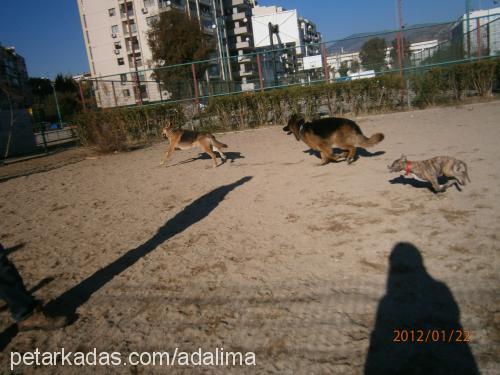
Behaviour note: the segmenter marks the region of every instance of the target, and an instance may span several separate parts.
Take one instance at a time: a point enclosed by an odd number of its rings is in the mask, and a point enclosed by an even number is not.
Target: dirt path
[[[47,277],[54,279],[35,293],[56,312],[76,312],[79,317],[71,326],[54,333],[32,332],[16,334],[0,356],[1,369],[7,369],[10,351],[93,350],[129,353],[133,351],[214,350],[218,348],[256,352],[257,367],[239,372],[359,374],[363,373],[373,329],[383,329],[383,322],[376,320],[377,310],[393,322],[417,329],[426,320],[421,305],[439,311],[471,332],[471,356],[483,374],[498,374],[500,318],[499,306],[500,156],[500,104],[489,103],[359,118],[358,122],[367,136],[381,130],[387,138],[351,165],[340,163],[318,167],[319,159],[307,153],[307,147],[275,127],[217,136],[229,146],[230,161],[216,169],[196,150],[175,152],[168,168],[158,166],[166,143],[137,151],[88,159],[0,183],[1,242],[7,247],[19,246],[10,256],[31,288]],[[459,192],[453,188],[438,197],[425,188],[413,187],[389,172],[385,166],[405,152],[410,159],[422,159],[437,155],[452,155],[467,162],[472,183]],[[109,367],[111,373],[161,372],[163,367]],[[416,265],[419,255],[424,260],[416,278],[406,278],[405,267]],[[390,254],[412,264],[389,266]],[[65,368],[37,368],[40,373],[64,373]],[[10,318],[5,310],[0,314],[2,327],[9,328]],[[403,298],[404,309],[399,310],[388,301]],[[96,368],[85,367],[80,372],[91,373]]]

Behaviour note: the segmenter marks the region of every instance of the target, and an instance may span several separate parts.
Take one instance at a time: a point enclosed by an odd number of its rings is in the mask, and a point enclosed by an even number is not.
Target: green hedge
[[[402,110],[407,108],[409,94],[414,105],[422,107],[441,103],[460,102],[472,95],[486,97],[492,95],[492,88],[498,83],[500,76],[500,59],[491,59],[482,61],[423,70],[410,76],[408,89],[403,78],[397,74],[388,74],[374,78],[332,83],[323,83],[305,86],[296,86],[259,92],[246,93],[209,98],[207,105],[199,115],[194,104],[163,104],[139,107],[109,109],[83,113],[74,118],[83,144],[96,147],[104,152],[126,149],[134,144],[149,142],[160,135],[161,127],[166,118],[170,118],[178,126],[195,126],[202,130],[216,131],[240,129],[268,124],[284,124],[291,113],[302,113],[309,119],[319,116],[320,108],[331,116],[354,115],[361,113],[376,113]]]
[[[420,74],[416,74],[411,77],[411,85],[412,89],[415,94],[414,104],[420,107],[445,103],[450,103],[463,101],[467,96],[476,95],[482,97],[491,97],[493,88],[500,78],[500,59],[491,59],[472,63],[458,64],[445,67],[432,68]]]

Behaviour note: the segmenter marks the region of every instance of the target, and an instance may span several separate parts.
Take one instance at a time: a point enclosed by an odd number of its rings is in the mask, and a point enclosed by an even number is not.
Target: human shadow
[[[6,248],[4,248],[4,253],[7,255],[9,255],[25,247],[25,243],[19,243],[19,244]]]
[[[369,347],[364,370],[365,375],[394,374],[410,375],[417,374],[460,374],[466,375],[480,374],[477,365],[466,340],[467,335],[461,325],[459,308],[449,288],[443,283],[434,279],[427,273],[419,250],[410,243],[398,243],[392,250],[389,261],[390,265],[386,294],[379,302],[374,329],[371,334]]]
[[[355,160],[356,160],[360,157],[374,157],[379,156],[385,154],[385,151],[381,151],[373,152],[373,153],[361,147],[357,147],[356,149],[356,153],[354,159]],[[320,151],[319,153],[318,151],[311,149],[310,149],[303,151],[303,152],[321,159]],[[333,148],[332,151],[334,154],[339,155],[346,151],[339,148]]]
[[[211,160],[211,158],[208,154],[204,153],[200,153],[197,157],[187,159],[183,161],[182,161],[170,166],[180,165],[189,163],[200,160]],[[222,162],[224,163],[228,161],[231,163],[238,159],[242,159],[245,157],[239,152],[225,152],[226,158],[227,156],[227,161]]]
[[[116,276],[120,274],[133,265],[140,259],[154,250],[160,245],[172,237],[180,233],[209,215],[225,198],[227,194],[237,187],[249,181],[253,177],[247,176],[231,184],[225,185],[213,190],[197,199],[190,204],[159,228],[154,236],[142,244],[128,251],[113,262],[97,271],[58,297],[48,303],[45,308],[48,313],[54,315],[64,315],[68,317],[73,321],[77,319],[76,311],[78,307],[84,304],[92,295],[109,282]]]
[[[0,334],[0,351],[4,351],[3,350],[17,334],[18,332],[17,324],[12,324]],[[44,287],[53,281],[54,281],[54,277],[46,277],[27,291],[32,294]],[[7,311],[7,305],[2,305],[0,308],[0,312]]]
[[[394,184],[409,185],[415,188],[422,189],[427,189],[435,193],[436,193],[432,186],[430,182],[419,181],[419,180],[412,178],[406,178],[401,175],[388,181],[389,183]],[[441,185],[446,184],[450,179],[441,175],[438,179],[438,183]],[[458,183],[453,184],[458,189],[456,190],[462,191]]]

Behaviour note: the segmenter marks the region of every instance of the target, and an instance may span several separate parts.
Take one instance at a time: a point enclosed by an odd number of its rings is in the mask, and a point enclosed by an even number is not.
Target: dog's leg
[[[337,156],[332,153],[332,149],[327,145],[319,145],[322,162],[320,165],[323,165],[328,164],[329,161],[334,161],[335,163],[338,159],[338,156]]]
[[[356,147],[352,145],[346,144],[339,144],[338,146],[342,149],[347,150],[347,163],[350,164],[355,160],[356,152]],[[341,155],[345,155],[345,151],[344,153]]]
[[[176,150],[172,142],[169,147],[164,156],[164,157],[160,163],[160,165],[164,165],[170,158],[172,154],[172,153]]]
[[[217,160],[216,156],[212,150],[211,143],[204,141],[204,142],[200,144],[202,148],[212,159],[214,164],[213,167],[216,168],[217,166]]]
[[[219,153],[220,156],[223,161],[227,161],[225,160],[227,159],[224,153],[218,148],[214,145],[213,144],[213,149],[218,153]]]
[[[446,184],[444,185],[440,185],[436,176],[430,176],[429,175],[428,180],[431,184],[433,188],[436,193],[443,192],[446,190]]]
[[[443,191],[454,185],[456,186],[459,191],[460,191],[460,181],[458,180],[453,179],[448,181],[443,185],[442,184]]]

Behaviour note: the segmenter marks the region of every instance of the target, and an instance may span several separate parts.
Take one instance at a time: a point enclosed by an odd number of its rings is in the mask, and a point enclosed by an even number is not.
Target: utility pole
[[[399,30],[397,34],[397,51],[398,63],[400,71],[400,75],[404,74],[403,73],[403,52],[404,52],[402,36],[403,23],[402,14],[402,0],[397,0],[397,10],[398,14]]]
[[[471,4],[471,0],[466,0],[466,29],[467,51],[467,55],[468,59],[470,57],[471,49],[470,30],[470,20]]]

